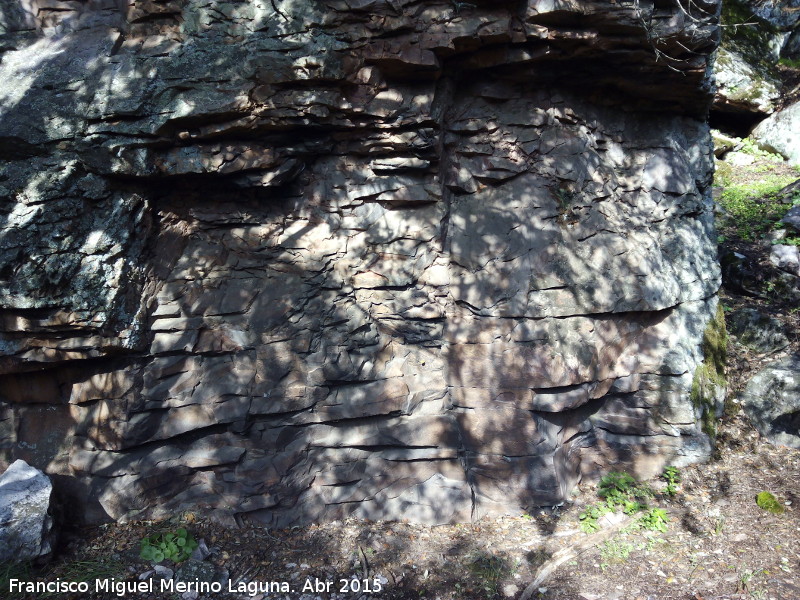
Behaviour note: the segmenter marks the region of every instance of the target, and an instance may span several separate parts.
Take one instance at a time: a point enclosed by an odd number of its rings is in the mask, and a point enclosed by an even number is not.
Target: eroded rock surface
[[[708,59],[716,44],[718,3],[697,1],[697,16],[663,3],[378,1],[135,2],[121,25],[119,11],[53,0],[35,13],[6,13],[0,70],[0,149],[2,173],[0,448],[6,458],[22,457],[47,469],[79,502],[88,520],[165,516],[189,507],[283,526],[350,515],[441,523],[562,501],[581,475],[625,467],[647,475],[664,465],[704,459],[711,446],[698,421],[711,407],[691,403],[690,394],[719,285],[710,191],[713,156],[705,116],[712,98]]]
[[[792,355],[770,363],[766,366],[749,381],[741,399],[742,405],[750,419],[761,434],[771,442],[795,448],[800,448],[800,382],[800,357]]]

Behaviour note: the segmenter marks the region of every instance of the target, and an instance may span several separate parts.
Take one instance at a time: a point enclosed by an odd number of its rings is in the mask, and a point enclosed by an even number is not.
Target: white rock
[[[11,464],[0,477],[0,562],[12,562],[32,560],[52,552],[51,541],[52,518],[48,515],[52,486],[48,477],[42,472],[20,459]]]
[[[761,146],[770,151],[776,152],[787,158],[792,164],[800,165],[800,103],[796,102],[785,109],[775,113],[760,123],[751,134],[751,138],[758,142]]]

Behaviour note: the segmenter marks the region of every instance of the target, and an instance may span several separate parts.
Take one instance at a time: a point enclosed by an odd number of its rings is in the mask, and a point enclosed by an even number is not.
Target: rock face
[[[14,562],[34,560],[51,552],[52,530],[52,519],[48,514],[53,486],[47,476],[39,470],[32,467],[22,460],[16,460],[0,477],[0,562]]]
[[[6,458],[23,457],[53,473],[90,520],[159,517],[192,506],[228,519],[244,515],[278,527],[351,515],[442,523],[562,501],[579,477],[615,467],[649,475],[664,464],[702,460],[711,448],[698,420],[714,406],[690,397],[720,282],[710,197],[713,156],[705,116],[711,101],[708,55],[716,48],[718,3],[699,0],[691,19],[676,6],[644,3],[363,0],[215,2],[199,0],[133,3],[122,26],[116,10],[53,0],[33,14],[6,12],[0,83],[0,193],[4,208],[0,242],[0,448]]]
[[[750,380],[741,400],[744,409],[759,432],[772,442],[800,449],[800,357],[796,356],[787,357],[769,364]]]

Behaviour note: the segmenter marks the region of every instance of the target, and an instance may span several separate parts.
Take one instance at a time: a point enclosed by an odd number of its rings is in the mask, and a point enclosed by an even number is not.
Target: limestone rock
[[[715,72],[717,87],[714,110],[732,115],[754,113],[763,117],[773,112],[781,95],[779,82],[763,66],[751,64],[739,51],[724,48],[719,50],[715,66]]]
[[[790,343],[783,330],[783,325],[779,320],[760,313],[756,309],[744,308],[730,314],[729,323],[729,332],[734,335],[739,343],[761,353],[775,352],[787,347]]]
[[[135,2],[123,16],[109,5],[54,0],[38,10],[4,9],[0,90],[0,462],[22,457],[54,474],[86,521],[163,517],[191,507],[229,523],[245,517],[277,527],[354,516],[446,523],[563,501],[577,480],[615,467],[642,474],[708,456],[711,441],[698,422],[715,411],[690,400],[693,374],[706,359],[700,344],[716,309],[719,280],[711,196],[713,152],[705,117],[713,97],[709,61],[718,40],[718,1],[697,0],[698,15],[689,19],[679,6],[574,1],[487,2],[331,0],[324,2]]]
[[[790,209],[781,221],[783,223],[791,228],[795,232],[800,232],[800,206],[795,206]]]
[[[795,276],[800,276],[800,250],[797,246],[789,245],[777,244],[772,246],[770,254],[770,262],[780,269]]]
[[[741,398],[742,404],[748,416],[761,434],[771,442],[800,449],[800,357],[793,355],[769,364],[750,380]]]
[[[781,154],[793,164],[800,165],[800,102],[791,105],[780,111],[776,112],[762,122],[753,130],[751,137],[761,146],[769,151]]]
[[[15,460],[0,477],[0,562],[17,562],[34,560],[52,553],[53,532],[53,521],[48,512],[51,500],[52,484],[45,474],[21,460]]]

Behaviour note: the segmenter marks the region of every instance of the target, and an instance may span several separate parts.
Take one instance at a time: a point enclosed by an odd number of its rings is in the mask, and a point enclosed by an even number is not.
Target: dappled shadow
[[[25,83],[2,95],[0,149],[11,161],[4,172],[5,219],[0,248],[12,271],[3,274],[4,340],[0,442],[6,460],[22,456],[66,481],[88,520],[164,517],[196,507],[231,525],[258,522],[274,528],[353,517],[445,523],[563,503],[579,478],[610,468],[632,468],[639,476],[708,456],[709,440],[697,423],[705,409],[688,401],[718,283],[709,193],[711,158],[705,125],[684,113],[652,114],[661,105],[647,92],[624,114],[609,103],[628,91],[624,81],[604,100],[554,76],[554,57],[535,58],[541,38],[524,47],[506,2],[477,8],[455,19],[482,48],[428,40],[433,50],[398,48],[380,37],[365,51],[375,11],[400,34],[429,18],[429,36],[446,35],[447,24],[410,2],[347,8],[284,2],[186,5],[163,14],[132,13],[122,33],[110,8],[105,21],[82,20],[5,55],[2,67]],[[629,24],[634,62],[656,68],[640,31]],[[563,39],[560,54],[580,47],[600,61],[608,49]],[[607,33],[616,31],[615,12],[586,23]],[[481,13],[512,29],[484,32]]]

